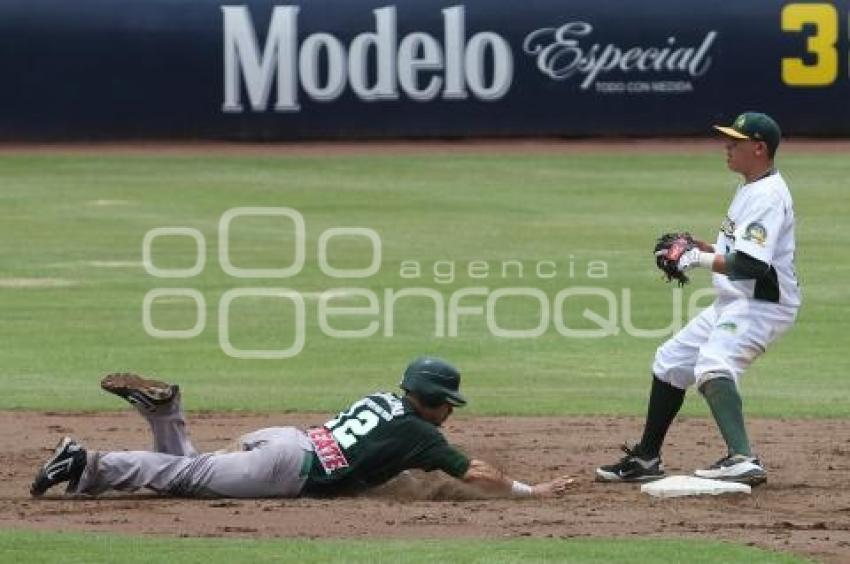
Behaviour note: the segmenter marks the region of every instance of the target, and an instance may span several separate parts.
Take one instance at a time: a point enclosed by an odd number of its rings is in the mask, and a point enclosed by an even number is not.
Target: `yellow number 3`
[[[824,86],[832,84],[836,80],[838,68],[838,60],[836,46],[838,31],[838,16],[835,7],[831,4],[820,3],[814,4],[804,4],[794,3],[784,7],[781,14],[782,30],[786,32],[801,32],[805,24],[815,25],[815,33],[808,37],[806,45],[807,52],[815,57],[814,63],[808,64],[801,58],[782,58],[782,79],[785,84],[793,86]]]

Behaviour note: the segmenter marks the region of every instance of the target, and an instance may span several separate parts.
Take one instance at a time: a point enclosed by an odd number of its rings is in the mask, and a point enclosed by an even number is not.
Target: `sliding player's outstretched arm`
[[[562,496],[574,483],[574,479],[567,476],[561,476],[551,480],[532,485],[517,481],[509,477],[488,463],[478,459],[472,459],[466,472],[461,479],[465,482],[482,488],[491,492],[517,497],[538,497],[542,498]]]

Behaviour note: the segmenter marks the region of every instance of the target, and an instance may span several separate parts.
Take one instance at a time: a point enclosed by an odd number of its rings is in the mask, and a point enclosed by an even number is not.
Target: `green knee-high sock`
[[[718,377],[707,381],[700,389],[710,408],[714,418],[728,449],[729,454],[739,454],[751,457],[750,445],[745,426],[742,407],[742,401],[735,383],[731,378],[723,377]]]

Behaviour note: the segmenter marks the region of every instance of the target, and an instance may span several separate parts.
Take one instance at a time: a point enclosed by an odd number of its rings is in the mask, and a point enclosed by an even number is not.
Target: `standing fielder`
[[[459,392],[460,374],[452,365],[434,357],[422,357],[409,364],[400,383],[404,397],[384,392],[367,396],[320,427],[310,428],[305,432],[293,427],[264,428],[240,437],[237,451],[198,454],[189,440],[178,387],[126,373],[108,375],[101,382],[102,388],[131,402],[149,423],[154,439],[154,452],[142,451],[97,452],[87,450],[68,436],[62,439],[50,459],[39,470],[30,489],[32,496],[41,496],[52,486],[68,481],[67,493],[98,495],[109,490],[134,491],[142,487],[177,496],[250,498],[314,496],[330,496],[361,491],[384,483],[406,469],[441,470],[454,477],[496,493],[521,497],[552,497],[563,494],[574,481],[566,476],[532,486],[509,478],[484,461],[469,458],[447,442],[438,429],[455,408],[467,403]]]
[[[757,485],[767,480],[767,474],[759,459],[753,455],[745,427],[738,382],[745,369],[793,324],[802,300],[794,267],[795,223],[792,199],[784,179],[774,166],[774,156],[780,141],[780,129],[773,119],[763,113],[747,112],[737,117],[730,127],[714,126],[724,136],[728,168],[742,175],[744,181],[738,187],[714,246],[697,241],[672,265],[681,273],[697,267],[711,268],[717,299],[657,350],[653,366],[653,377],[646,421],[641,442],[632,448],[624,446],[625,456],[617,463],[596,468],[596,480],[607,482],[652,480],[664,476],[660,452],[668,428],[680,409],[687,388],[695,384],[707,402],[728,449],[727,455],[707,469],[695,471],[695,476]],[[667,249],[658,253],[667,258]]]

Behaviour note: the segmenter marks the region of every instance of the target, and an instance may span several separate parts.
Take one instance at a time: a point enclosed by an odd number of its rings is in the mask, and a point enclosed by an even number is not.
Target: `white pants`
[[[741,375],[768,346],[788,330],[796,319],[797,308],[748,299],[717,300],[693,319],[674,336],[657,349],[652,369],[657,378],[680,389],[685,389],[696,383],[699,388],[705,381],[719,377],[731,378],[737,384]]]

